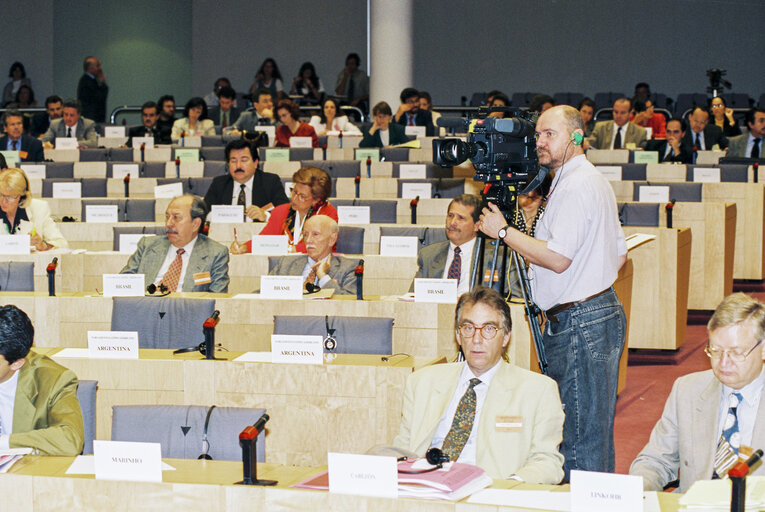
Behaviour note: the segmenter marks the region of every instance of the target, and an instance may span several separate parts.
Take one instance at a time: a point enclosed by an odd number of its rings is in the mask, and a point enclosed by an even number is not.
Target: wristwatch
[[[506,238],[508,227],[509,229],[509,225],[506,225],[498,231],[498,237],[499,239],[504,241],[505,236]]]

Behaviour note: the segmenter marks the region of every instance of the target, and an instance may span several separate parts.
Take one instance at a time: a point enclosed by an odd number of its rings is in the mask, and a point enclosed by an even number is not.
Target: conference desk
[[[0,476],[0,492],[3,497],[4,510],[39,512],[55,510],[75,510],[83,512],[132,512],[136,510],[180,510],[192,512],[259,510],[278,511],[300,511],[315,510],[338,512],[350,512],[384,510],[403,512],[513,512],[530,510],[509,505],[483,505],[466,503],[467,498],[457,502],[424,500],[409,498],[382,498],[336,494],[323,491],[292,489],[291,486],[326,469],[325,467],[287,467],[268,463],[258,464],[258,478],[279,480],[275,487],[243,486],[234,484],[242,479],[242,464],[238,462],[164,459],[175,471],[164,471],[162,483],[129,482],[97,480],[91,475],[65,475],[74,457],[53,457],[27,456],[21,460],[6,474]],[[570,487],[527,484],[511,480],[495,480],[491,488],[523,490],[554,490],[567,491]],[[679,493],[657,493],[662,512],[673,512],[678,510]]]

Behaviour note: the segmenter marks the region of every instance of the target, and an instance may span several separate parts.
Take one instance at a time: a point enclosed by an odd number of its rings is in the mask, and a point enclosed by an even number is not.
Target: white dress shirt
[[[758,377],[738,391],[725,385],[722,386],[722,391],[720,401],[720,411],[718,421],[718,434],[716,438],[718,440],[722,432],[725,418],[729,409],[729,397],[734,392],[738,392],[742,395],[742,399],[736,410],[736,415],[738,422],[740,441],[741,445],[751,447],[751,442],[761,396],[765,382],[765,368]],[[755,357],[757,354],[751,354],[750,357]],[[757,348],[755,352],[760,352]]]
[[[625,140],[627,128],[627,123],[621,127],[614,123],[614,124],[610,149],[614,149],[614,143],[617,133],[621,132],[621,149],[625,149]]]
[[[390,141],[390,135],[389,130],[379,130],[379,132],[383,147],[384,146],[388,146]]]
[[[461,263],[460,268],[461,272],[457,288],[457,294],[458,298],[462,294],[468,292],[470,288],[470,274],[472,259],[476,237],[473,237],[470,241],[466,242],[460,246],[460,253]],[[446,262],[443,273],[443,279],[447,278],[449,269],[453,260],[455,245],[450,241]]]
[[[5,450],[9,448],[9,436],[12,432],[15,399],[18,381],[18,370],[8,380],[0,384],[0,450]]]
[[[177,288],[176,290],[169,290],[172,292],[181,292],[190,257],[197,238],[195,236],[194,239],[182,248],[186,251],[181,255],[182,259],[182,269],[179,278]],[[178,248],[171,244],[169,248],[165,259],[155,279],[154,284],[158,286],[165,274],[176,257]]]

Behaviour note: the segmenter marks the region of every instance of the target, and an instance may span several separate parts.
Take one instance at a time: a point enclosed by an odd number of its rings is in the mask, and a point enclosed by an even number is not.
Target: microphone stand
[[[419,196],[417,196],[410,202],[411,218],[411,224],[414,224],[413,225],[417,223],[417,208],[419,201]]]
[[[48,280],[48,286],[49,296],[55,296],[55,274],[58,262],[58,258],[54,257],[50,264],[48,265],[46,269]]]
[[[746,499],[746,478],[752,466],[759,462],[763,455],[763,450],[757,449],[748,460],[738,463],[728,471],[728,475],[732,482],[731,501],[730,512],[744,512]]]
[[[209,360],[215,360],[215,328],[219,320],[220,311],[215,310],[212,316],[205,321],[203,325],[205,352],[205,358]]]
[[[363,281],[364,265],[364,261],[365,260],[361,259],[355,269],[356,283],[356,296],[357,300],[363,300]]]
[[[257,478],[256,445],[257,437],[259,433],[264,432],[264,427],[266,423],[270,418],[268,414],[264,414],[254,425],[246,427],[239,435],[239,443],[242,448],[243,478],[242,482],[237,482],[238,485],[249,485],[272,486],[278,483],[276,480],[262,480]]]

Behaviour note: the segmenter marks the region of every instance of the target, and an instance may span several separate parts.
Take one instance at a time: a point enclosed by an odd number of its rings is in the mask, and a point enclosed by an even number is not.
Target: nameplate
[[[636,148],[636,144],[633,142],[629,142],[625,144],[625,149],[630,150],[635,150]]]
[[[312,148],[312,137],[296,137],[294,136],[289,139],[291,149],[292,148]]]
[[[721,180],[721,173],[720,168],[705,168],[695,167],[693,170],[693,182],[710,183],[719,183]]]
[[[357,148],[355,151],[355,160],[359,160],[363,163],[369,158],[373,162],[378,162],[380,159],[380,150],[376,148],[374,149],[363,149]]]
[[[86,222],[93,223],[115,223],[119,222],[118,215],[118,205],[86,205],[85,210]]]
[[[617,510],[621,512],[643,512],[643,477],[636,476],[574,470],[571,473],[571,512],[611,512]]]
[[[162,482],[161,444],[157,443],[145,443],[113,441],[93,440],[95,471],[95,479],[100,480],[112,480],[146,482]]]
[[[428,199],[432,197],[432,187],[431,183],[402,183],[402,187],[401,198],[406,199],[412,199],[419,196],[422,199]]]
[[[0,153],[6,160],[6,164],[10,167],[16,167],[19,162],[20,162],[20,158],[19,151],[2,150]]]
[[[28,178],[33,179],[46,179],[46,166],[43,164],[21,164],[20,167],[23,171],[24,170]]]
[[[52,185],[52,197],[57,199],[72,198],[81,198],[82,192],[82,186],[80,182],[54,182]]]
[[[295,335],[273,334],[271,338],[272,363],[314,364],[323,364],[323,337],[319,335]]]
[[[129,175],[131,179],[136,179],[140,177],[139,172],[139,168],[138,164],[113,164],[112,169],[112,178],[123,179],[128,175]]]
[[[392,498],[398,498],[398,483],[397,462],[395,457],[328,452],[328,470],[329,492],[333,493]]]
[[[123,234],[125,233],[119,235],[119,244],[118,248],[120,253],[125,254],[132,254],[136,250],[138,242],[144,237],[157,236],[153,234]]]
[[[649,202],[654,203],[656,202],[665,203],[669,201],[669,186],[641,186],[639,189],[639,195],[638,202]]]
[[[659,159],[659,155],[658,151],[635,151],[633,154],[634,163],[639,164],[654,164],[658,163]]]
[[[370,206],[337,206],[338,220],[338,224],[370,224]]]
[[[266,161],[273,162],[290,162],[290,156],[289,149],[281,148],[268,148],[265,152]]]
[[[127,134],[124,126],[104,126],[104,137],[123,137]]]
[[[26,255],[30,254],[30,235],[26,234],[18,234],[14,235],[4,234],[0,236],[0,254],[5,255]]]
[[[175,158],[180,160],[182,162],[195,162],[199,161],[199,148],[175,148]]]
[[[144,149],[150,149],[154,148],[154,137],[132,137],[131,140],[132,147],[136,149],[140,149],[143,144]]]
[[[251,249],[252,247],[251,253],[259,255],[284,255],[288,254],[288,247],[289,243],[286,235],[253,235],[252,238]]]
[[[210,222],[213,223],[242,223],[244,220],[244,207],[241,205],[214,205],[211,207]]]
[[[303,289],[303,276],[291,276],[261,275],[261,297],[271,299],[302,299]]]
[[[381,256],[416,257],[418,252],[418,245],[419,241],[417,237],[413,236],[380,236],[380,248],[379,252]]]
[[[622,166],[601,166],[599,165],[595,168],[609,181],[622,181]]]
[[[262,132],[267,134],[269,143],[268,146],[274,146],[275,142],[275,126],[264,125],[262,126],[255,126],[254,131],[257,132]]]
[[[422,126],[405,126],[405,135],[413,135],[417,137],[426,137],[426,127]]]
[[[55,137],[55,149],[78,149],[78,140],[74,137]]]
[[[138,335],[137,331],[87,331],[89,358],[133,359],[139,359],[139,354]]]
[[[145,295],[144,274],[103,274],[103,293],[104,297],[133,297]]]
[[[414,302],[420,302],[443,303],[457,303],[457,279],[440,279],[416,278],[414,281]]]
[[[183,195],[183,187],[181,182],[169,183],[171,184],[158,185],[154,187],[154,195],[155,199],[166,198],[174,198]]]
[[[399,179],[426,179],[426,164],[399,164]]]
[[[284,188],[286,196],[289,197],[291,196],[292,187],[294,186],[294,182],[290,181],[286,181],[288,182],[284,182]]]

